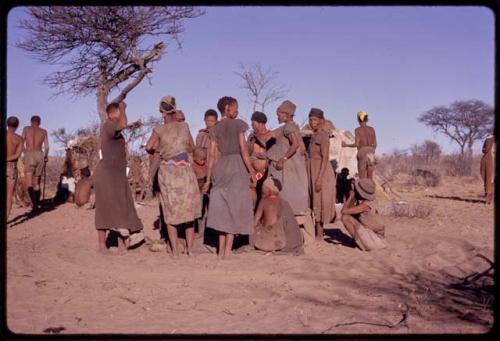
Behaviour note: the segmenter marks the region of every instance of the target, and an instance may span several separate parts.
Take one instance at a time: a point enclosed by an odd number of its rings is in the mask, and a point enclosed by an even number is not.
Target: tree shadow
[[[50,198],[52,199],[47,199],[40,201],[40,209],[35,211],[29,211],[17,216],[11,220],[7,221],[8,229],[18,225],[30,220],[47,212],[53,211],[59,206],[65,203],[64,201],[59,201],[54,198]]]
[[[460,201],[472,203],[486,203],[486,200],[484,199],[478,199],[464,198],[456,196],[450,196],[430,195],[426,195],[426,197],[438,199],[446,199]]]
[[[324,232],[326,237],[325,240],[326,242],[337,245],[340,244],[351,248],[355,248],[357,247],[355,241],[349,236],[337,228],[332,228],[334,229],[325,229]]]

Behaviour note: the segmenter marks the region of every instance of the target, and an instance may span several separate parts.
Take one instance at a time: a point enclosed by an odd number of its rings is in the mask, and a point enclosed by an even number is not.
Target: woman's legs
[[[178,256],[178,247],[177,243],[178,243],[177,233],[177,229],[175,226],[168,224],[167,223],[167,228],[168,236],[170,244],[172,250],[172,254],[174,258],[177,258]]]
[[[98,238],[98,251],[101,252],[106,252],[107,248],[106,247],[106,230],[97,230]]]
[[[192,222],[191,224],[187,226],[185,231],[186,239],[186,253],[188,256],[191,255],[192,245],[193,247],[194,233],[194,226]]]
[[[220,260],[224,258],[225,251],[226,247],[226,235],[224,232],[220,232],[219,235],[219,242],[218,259]]]
[[[321,222],[316,222],[316,240],[318,241],[322,241],[323,239],[324,230],[323,227],[323,223]]]
[[[230,257],[232,253],[232,249],[234,238],[234,234],[232,234],[228,233],[227,235],[226,233],[226,242],[225,247],[224,258],[226,259],[230,258]]]

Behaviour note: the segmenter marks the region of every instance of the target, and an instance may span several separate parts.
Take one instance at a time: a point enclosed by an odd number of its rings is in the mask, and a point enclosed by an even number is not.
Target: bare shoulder
[[[23,137],[21,135],[14,133],[14,137],[17,142],[21,142],[23,141]]]

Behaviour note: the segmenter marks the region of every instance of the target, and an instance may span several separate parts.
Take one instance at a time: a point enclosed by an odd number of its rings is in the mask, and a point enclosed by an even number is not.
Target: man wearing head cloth
[[[257,248],[266,251],[278,251],[278,253],[283,253],[297,255],[303,254],[303,241],[299,226],[289,203],[280,196],[280,191],[282,187],[280,182],[272,177],[268,177],[263,184],[263,196],[258,205],[254,218],[254,223],[256,231],[253,237],[253,245]]]
[[[267,151],[266,155],[270,161],[269,170],[269,174],[280,181],[282,184],[281,196],[289,203],[295,215],[306,215],[310,212],[309,207],[309,187],[304,143],[301,136],[299,126],[295,123],[293,119],[297,105],[286,99],[278,106],[277,110],[278,122],[282,125],[272,132],[276,138],[276,143]]]
[[[252,131],[248,137],[247,143],[249,148],[251,163],[254,170],[257,176],[257,181],[256,186],[252,188],[252,196],[254,207],[255,207],[260,197],[263,183],[267,175],[267,159],[265,155],[266,151],[275,139],[272,136],[271,131],[268,130],[266,126],[267,120],[267,116],[261,112],[257,111],[252,114],[251,119]]]
[[[373,179],[373,174],[375,159],[375,150],[377,146],[376,134],[374,128],[367,125],[368,119],[368,113],[364,111],[357,112],[357,117],[360,127],[355,129],[355,143],[349,144],[342,142],[342,147],[357,147],[358,175],[359,178],[366,178]]]

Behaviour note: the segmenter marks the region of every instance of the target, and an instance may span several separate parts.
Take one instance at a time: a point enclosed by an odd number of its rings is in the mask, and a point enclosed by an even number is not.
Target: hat
[[[323,119],[324,119],[324,114],[322,110],[317,108],[311,108],[310,112],[309,113],[309,117],[314,116],[312,117],[317,117]]]
[[[358,120],[360,121],[364,121],[365,117],[369,116],[368,115],[368,113],[364,111],[359,111],[357,114]]]
[[[288,114],[293,116],[295,114],[296,106],[294,103],[288,100],[286,100],[282,102],[282,103],[277,109],[277,111],[282,111]]]
[[[375,184],[373,180],[366,178],[362,178],[364,179],[358,179],[355,183],[355,188],[362,198],[368,200],[374,200],[375,198]]]
[[[280,188],[278,187],[282,187],[280,185],[279,182],[277,185],[276,180],[271,177],[269,177],[263,182],[263,186],[267,187],[270,191],[274,193],[278,193],[280,192]],[[278,184],[279,184],[279,186],[277,186]]]
[[[175,97],[171,96],[165,96],[161,99],[160,103],[160,107],[159,109],[161,113],[166,114],[172,114],[176,113],[176,104]],[[168,110],[162,107],[162,104],[164,103],[170,106],[172,108]]]
[[[264,113],[257,111],[253,113],[251,117],[251,121],[255,121],[259,123],[263,123],[263,124],[267,123],[267,117]]]

